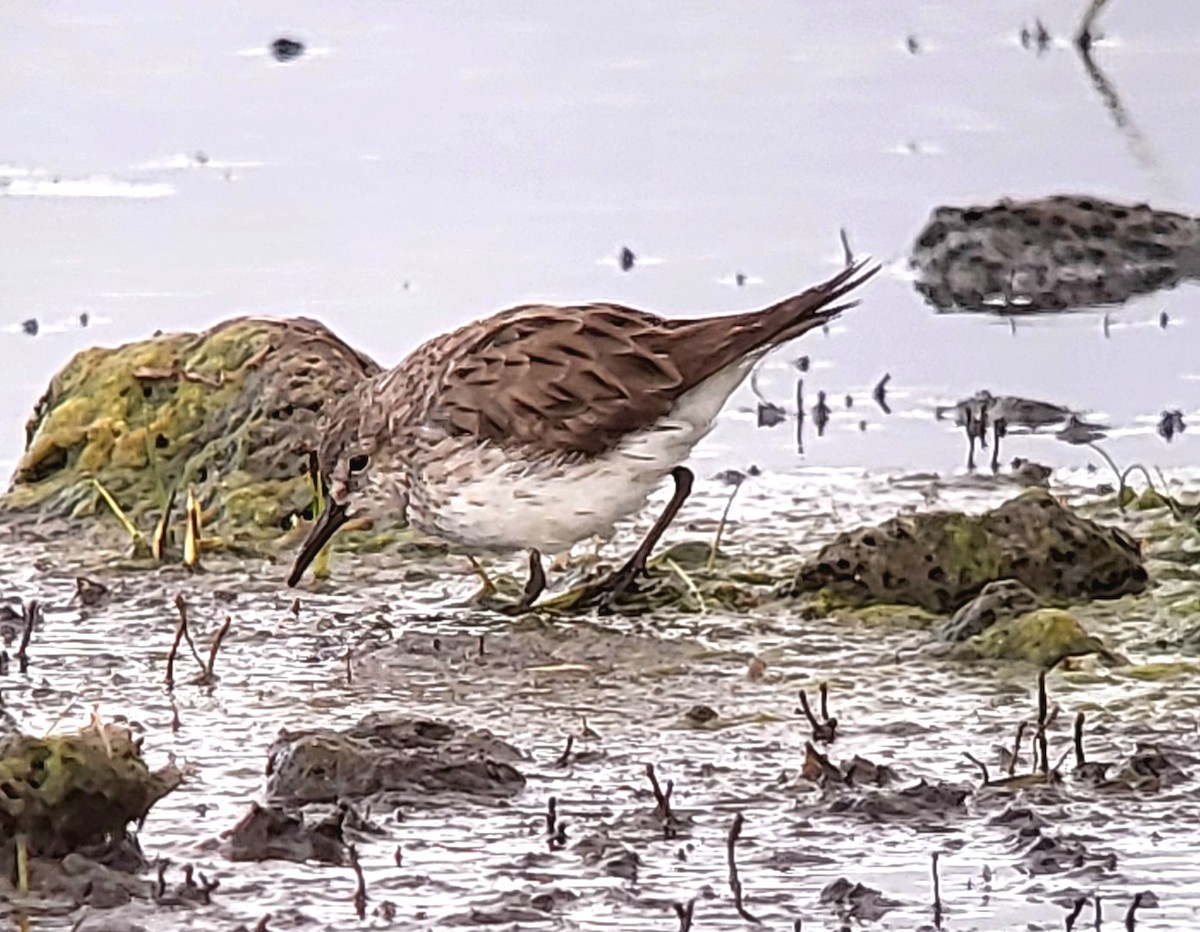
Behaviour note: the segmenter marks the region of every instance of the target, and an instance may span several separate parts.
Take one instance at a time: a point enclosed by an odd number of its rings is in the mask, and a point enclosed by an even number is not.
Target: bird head
[[[324,547],[344,524],[353,518],[367,516],[403,518],[406,504],[402,497],[399,501],[387,477],[393,474],[381,460],[386,454],[381,440],[386,430],[386,416],[366,386],[345,396],[330,409],[322,425],[319,445],[311,461],[314,482],[320,489],[323,506],[316,516],[297,556],[288,579],[288,586],[296,586],[304,572]]]

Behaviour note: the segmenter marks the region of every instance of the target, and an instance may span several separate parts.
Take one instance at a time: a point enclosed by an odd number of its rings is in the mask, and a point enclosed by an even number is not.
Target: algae
[[[380,369],[373,361],[349,347],[319,323],[305,319],[234,318],[201,333],[164,334],[114,348],[92,348],[78,353],[54,376],[26,426],[26,446],[6,493],[0,497],[0,521],[20,525],[58,518],[79,521],[99,515],[103,489],[137,530],[148,535],[176,492],[192,487],[215,546],[276,543],[313,503],[306,465],[308,452],[316,446],[322,408]],[[92,531],[111,522],[89,521]]]
[[[1015,661],[1029,663],[1049,670],[1065,658],[1097,654],[1115,663],[1117,659],[1100,640],[1088,634],[1073,615],[1060,609],[1042,608],[1011,619],[1000,621],[983,632],[962,643],[955,653],[959,658]]]
[[[24,836],[29,856],[57,858],[86,847],[103,845],[123,837],[129,823],[142,820],[154,804],[182,783],[182,773],[172,765],[152,773],[142,758],[140,744],[125,726],[95,722],[77,733],[37,737],[15,732],[0,740],[0,852],[0,858],[12,850],[15,837]]]

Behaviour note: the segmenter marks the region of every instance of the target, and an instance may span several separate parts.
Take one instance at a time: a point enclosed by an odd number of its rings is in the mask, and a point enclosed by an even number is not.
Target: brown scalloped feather
[[[603,304],[572,307],[532,306],[514,308],[460,330],[437,347],[451,356],[436,397],[425,411],[425,423],[453,434],[474,436],[507,447],[529,447],[546,452],[595,456],[612,448],[624,436],[649,427],[668,414],[683,394],[730,366],[823,325],[857,302],[834,304],[879,271],[877,266],[864,272],[862,264],[852,265],[823,283],[760,311],[691,320],[672,320],[627,307]]]

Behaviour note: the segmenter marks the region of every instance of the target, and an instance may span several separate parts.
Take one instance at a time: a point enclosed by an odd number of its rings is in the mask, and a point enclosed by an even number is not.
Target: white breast
[[[473,549],[499,551],[536,548],[545,554],[557,554],[592,536],[610,537],[617,522],[641,509],[651,493],[711,429],[724,403],[749,372],[752,359],[724,370],[681,397],[669,415],[649,429],[630,435],[609,453],[577,463],[516,460],[494,446],[448,448],[437,464],[415,477],[409,509],[409,521],[420,530]]]

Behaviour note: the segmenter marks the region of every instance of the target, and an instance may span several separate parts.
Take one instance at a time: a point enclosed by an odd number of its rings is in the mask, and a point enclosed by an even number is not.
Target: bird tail
[[[859,302],[841,300],[879,272],[880,265],[869,267],[865,261],[850,265],[826,281],[766,308],[740,314],[689,321],[680,327],[691,332],[683,344],[693,360],[678,367],[689,376],[690,388],[735,364],[752,362],[771,349],[828,323]]]

